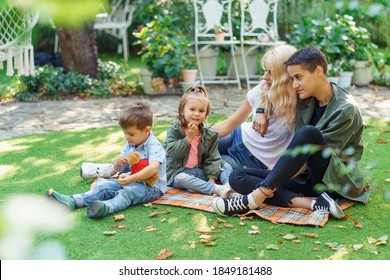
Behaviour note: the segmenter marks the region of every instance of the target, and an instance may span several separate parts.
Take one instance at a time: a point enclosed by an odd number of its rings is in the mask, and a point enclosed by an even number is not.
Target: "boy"
[[[344,217],[343,211],[333,199],[341,197],[366,203],[370,193],[369,188],[365,187],[363,176],[359,169],[359,164],[363,151],[363,126],[361,114],[357,104],[352,95],[327,79],[327,61],[323,53],[314,47],[309,47],[296,52],[285,62],[289,74],[292,80],[294,89],[299,97],[295,125],[296,132],[287,149],[293,151],[297,148],[310,145],[318,150],[306,152],[301,152],[297,155],[286,154],[282,156],[271,171],[244,169],[234,170],[230,177],[230,184],[232,188],[241,188],[246,186],[248,190],[244,196],[231,199],[216,198],[213,202],[213,208],[220,215],[244,214],[250,210],[258,208],[264,201],[268,203],[286,207],[298,207],[329,212],[335,217],[340,219]],[[320,193],[316,185],[324,185],[326,192]],[[328,147],[332,148],[332,155],[322,152]],[[309,199],[312,196],[319,196],[316,200]]]
[[[153,114],[149,106],[141,102],[136,102],[124,111],[119,120],[119,124],[123,131],[126,141],[121,154],[113,161],[114,172],[127,172],[130,170],[125,157],[129,152],[138,151],[142,159],[147,159],[150,164],[135,174],[125,173],[120,174],[118,179],[104,180],[97,184],[95,188],[85,193],[69,196],[61,194],[51,189],[46,194],[46,196],[64,205],[71,210],[87,206],[87,216],[91,218],[102,218],[108,215],[125,209],[132,205],[147,203],[160,197],[163,193],[166,187],[166,162],[165,151],[162,145],[155,137],[152,132]],[[154,186],[149,186],[141,181],[156,174],[157,172],[159,177]]]

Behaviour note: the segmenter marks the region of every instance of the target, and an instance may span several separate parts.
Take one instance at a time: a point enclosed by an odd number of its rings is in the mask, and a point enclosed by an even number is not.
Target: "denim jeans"
[[[252,154],[246,147],[243,143],[242,139],[242,135],[241,126],[239,126],[229,134],[219,139],[218,148],[219,151],[223,160],[230,164],[233,170],[239,168],[253,168],[268,169],[266,165],[265,165]]]
[[[244,194],[248,194],[260,186],[276,189],[273,197],[266,199],[267,203],[288,207],[292,198],[300,196],[318,196],[323,190],[315,188],[319,184],[323,184],[322,179],[329,164],[330,160],[330,156],[324,158],[322,148],[327,147],[327,143],[321,133],[316,127],[307,125],[297,131],[287,149],[292,150],[305,145],[315,145],[321,148],[315,152],[302,152],[295,155],[289,154],[283,154],[272,170],[262,170],[253,168],[247,169],[238,169],[233,171],[230,177],[230,186],[237,192]],[[306,162],[307,167],[307,171],[296,177],[293,177]]]
[[[210,195],[214,188],[214,184],[207,181],[208,179],[203,169],[196,167],[192,168],[186,168],[181,172],[176,175],[173,181],[172,185],[173,187]],[[220,182],[223,184],[227,183],[230,175],[232,171],[230,165],[225,162],[222,165],[222,169],[219,178]]]
[[[163,194],[159,188],[155,187],[151,187],[141,182],[137,182],[124,186],[120,185],[117,180],[107,180],[97,185],[94,189],[82,194],[76,194],[72,196],[73,199],[77,208],[88,206],[95,201],[103,201],[109,208],[109,214],[111,214],[125,209],[133,205],[141,204],[150,202],[158,198]]]

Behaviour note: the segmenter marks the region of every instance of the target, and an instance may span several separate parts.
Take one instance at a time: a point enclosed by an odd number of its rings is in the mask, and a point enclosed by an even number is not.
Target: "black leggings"
[[[287,152],[282,155],[272,170],[264,170],[252,168],[242,168],[234,170],[231,174],[229,180],[230,186],[237,192],[243,194],[249,194],[261,185],[267,188],[275,188],[276,190],[273,197],[266,199],[266,203],[272,204],[285,207],[289,206],[292,198],[300,196],[317,196],[325,190],[314,187],[318,184],[323,184],[322,179],[329,164],[331,157],[329,153],[325,158],[322,151],[329,146],[319,130],[315,126],[306,125],[297,131],[287,149]],[[306,163],[307,167],[307,171],[293,178],[293,177],[301,168]],[[315,151],[303,148],[298,153],[299,147],[303,147],[306,145],[317,148]]]

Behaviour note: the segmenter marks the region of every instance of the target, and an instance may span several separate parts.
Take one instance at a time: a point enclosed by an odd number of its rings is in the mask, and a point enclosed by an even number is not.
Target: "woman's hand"
[[[254,115],[252,123],[252,128],[256,130],[263,138],[266,133],[267,133],[269,122],[268,116],[267,115],[263,113],[259,113]]]

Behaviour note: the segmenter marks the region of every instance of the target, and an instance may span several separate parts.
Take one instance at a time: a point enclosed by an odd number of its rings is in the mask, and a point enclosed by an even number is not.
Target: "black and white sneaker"
[[[227,216],[240,215],[247,213],[250,209],[248,205],[248,196],[241,196],[239,197],[227,198],[223,198],[219,197],[214,199],[212,203],[213,208],[216,213],[223,216]]]
[[[312,211],[316,211],[316,210],[328,212],[334,217],[338,219],[342,219],[345,215],[343,211],[339,205],[325,192],[324,191],[317,199],[312,207]]]

